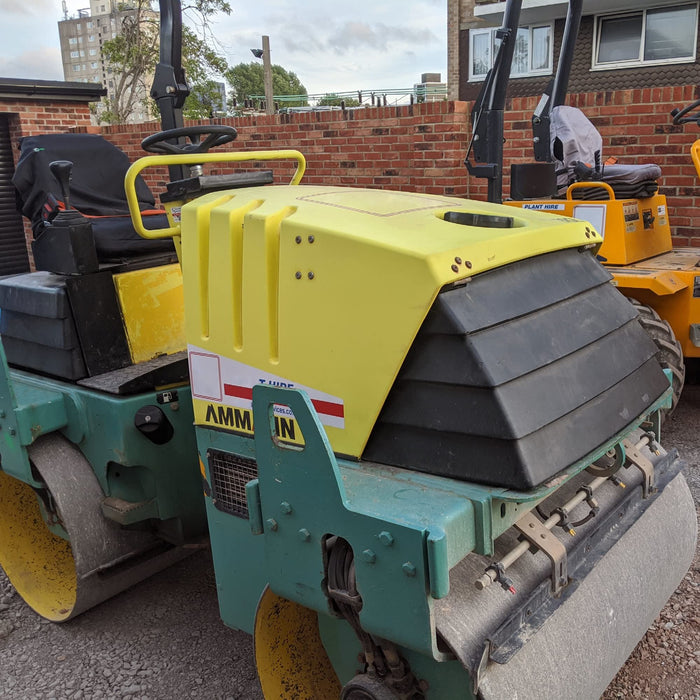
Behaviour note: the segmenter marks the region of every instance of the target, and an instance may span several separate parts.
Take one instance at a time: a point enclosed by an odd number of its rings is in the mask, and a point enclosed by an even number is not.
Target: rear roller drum
[[[49,530],[44,521],[35,491],[25,483],[0,472],[0,563],[20,596],[40,615],[52,621],[61,621],[69,617],[71,609],[75,608],[77,581],[74,560],[69,542]]]
[[[62,436],[50,435],[39,438],[29,449],[30,460],[47,487],[39,493],[26,484],[0,471],[0,564],[22,598],[42,617],[55,622],[66,621],[186,556],[189,551],[163,544],[152,533],[126,530],[102,516],[101,507],[104,494],[90,465],[80,451]]]

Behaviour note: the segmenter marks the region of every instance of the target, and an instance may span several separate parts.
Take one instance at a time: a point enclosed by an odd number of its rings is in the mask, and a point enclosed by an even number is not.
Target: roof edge
[[[0,98],[5,98],[43,100],[52,100],[58,99],[62,101],[92,102],[97,101],[108,92],[100,83],[87,83],[60,81],[38,80],[18,78],[8,78],[0,77]]]

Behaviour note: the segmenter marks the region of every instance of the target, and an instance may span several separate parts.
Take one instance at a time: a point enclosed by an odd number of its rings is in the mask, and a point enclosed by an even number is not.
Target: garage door
[[[0,275],[25,272],[29,270],[29,264],[22,219],[21,215],[16,211],[15,191],[11,181],[14,171],[14,164],[9,133],[9,117],[0,114]]]

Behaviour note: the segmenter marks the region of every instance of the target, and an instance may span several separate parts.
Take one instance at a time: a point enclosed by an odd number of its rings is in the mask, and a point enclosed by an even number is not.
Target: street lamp
[[[269,36],[262,36],[262,49],[250,49],[255,58],[262,59],[263,63],[264,77],[264,85],[266,109],[266,114],[270,115],[274,114],[273,90],[272,83],[272,74],[270,53]]]

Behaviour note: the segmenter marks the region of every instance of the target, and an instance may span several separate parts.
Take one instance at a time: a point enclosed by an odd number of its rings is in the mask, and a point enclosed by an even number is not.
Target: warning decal
[[[193,398],[204,400],[248,411],[252,410],[252,399],[253,387],[260,384],[284,388],[299,388],[307,393],[323,425],[344,429],[344,401],[339,398],[223,356],[215,354],[194,346],[188,346],[190,376]],[[234,428],[238,423],[245,433],[249,430],[249,418],[243,418],[243,413],[228,411],[222,407],[212,408],[212,422]],[[275,408],[275,415],[285,416],[293,420],[293,416],[288,408],[281,406]]]

